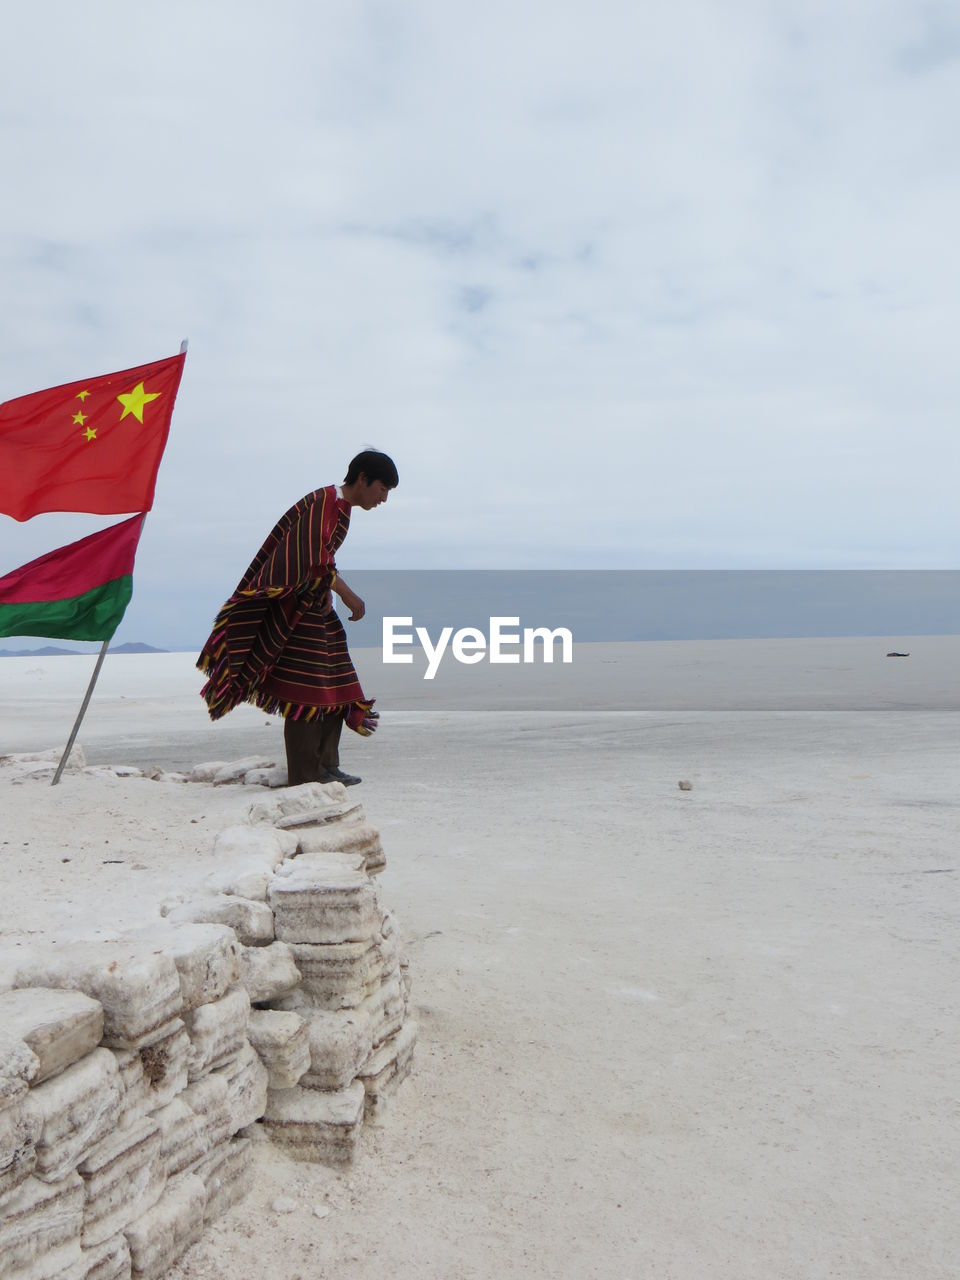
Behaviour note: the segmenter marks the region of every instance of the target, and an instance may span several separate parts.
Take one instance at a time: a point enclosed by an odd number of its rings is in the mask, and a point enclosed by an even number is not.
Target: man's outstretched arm
[[[338,574],[330,588],[351,611],[349,621],[360,621],[365,615],[365,603],[345,582]]]

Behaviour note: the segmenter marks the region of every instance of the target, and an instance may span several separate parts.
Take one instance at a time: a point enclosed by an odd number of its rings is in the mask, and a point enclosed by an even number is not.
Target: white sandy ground
[[[345,1175],[291,1162],[267,1146],[259,1154],[256,1190],[186,1255],[171,1277],[294,1278],[588,1277],[675,1280],[947,1280],[960,1274],[960,1044],[957,898],[960,879],[960,638],[588,646],[534,687],[531,673],[492,669],[424,691],[417,671],[373,672],[384,720],[377,738],[345,742],[344,764],[365,774],[357,794],[382,833],[389,863],[381,885],[407,936],[421,1036],[414,1067],[381,1128],[365,1130],[358,1164]],[[67,775],[57,790],[36,781],[13,787],[0,767],[0,846],[4,875],[0,920],[8,945],[146,916],[163,894],[206,872],[214,833],[244,813],[256,790]],[[263,752],[281,758],[280,725],[248,707],[215,726],[206,721],[189,655],[111,658],[82,736],[89,760],[175,767]],[[0,753],[62,742],[92,665],[91,658],[0,661]],[[297,1201],[295,1214],[272,1212],[278,1195]],[[885,659],[889,648],[910,649],[911,659]]]

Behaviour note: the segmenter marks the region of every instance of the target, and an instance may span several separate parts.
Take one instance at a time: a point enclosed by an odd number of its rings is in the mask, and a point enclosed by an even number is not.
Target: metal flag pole
[[[110,640],[104,640],[90,681],[78,715],[51,783],[52,787],[57,785],[74,744],[82,721],[88,706],[105,657],[107,652]]]

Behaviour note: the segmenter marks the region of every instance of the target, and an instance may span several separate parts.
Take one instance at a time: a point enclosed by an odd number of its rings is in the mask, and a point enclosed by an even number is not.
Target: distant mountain
[[[14,650],[0,649],[0,658],[5,657],[23,656],[34,657],[61,656],[81,656],[92,651],[81,651],[53,646],[46,646],[34,649]],[[108,649],[108,653],[121,654],[165,653],[169,651],[151,646],[141,642],[128,642]]]
[[[45,646],[31,650],[0,650],[0,657],[27,656],[45,657],[50,656],[77,656],[80,651],[52,646]]]
[[[162,653],[170,651],[163,649],[157,648],[141,642],[127,642],[125,643],[108,649],[108,653],[129,654]]]

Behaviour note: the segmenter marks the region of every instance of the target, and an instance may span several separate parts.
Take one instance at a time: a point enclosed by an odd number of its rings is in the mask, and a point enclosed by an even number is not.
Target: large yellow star
[[[96,439],[96,429],[91,427],[87,427],[85,431],[85,435],[88,442]]]
[[[161,393],[145,393],[143,382],[139,382],[131,392],[118,395],[117,399],[124,407],[120,422],[129,414],[133,414],[142,425],[143,421],[143,409],[146,404],[158,398]]]
[[[87,415],[84,415],[82,411],[78,411],[73,418],[74,423],[82,426],[86,420]]]
[[[78,398],[83,402],[90,394],[89,390],[84,390],[76,394],[78,395],[75,397]]]

